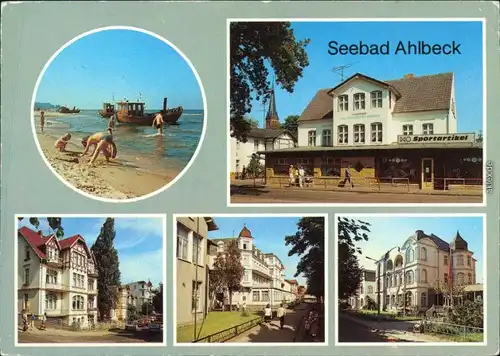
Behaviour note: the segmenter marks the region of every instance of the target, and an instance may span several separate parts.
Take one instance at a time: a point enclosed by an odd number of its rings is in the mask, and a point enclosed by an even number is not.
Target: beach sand
[[[80,144],[81,138],[73,136],[66,148],[68,152],[60,152],[54,146],[57,137],[46,133],[37,132],[38,141],[46,158],[57,173],[65,179],[69,184],[78,189],[94,196],[111,199],[129,199],[143,196],[156,191],[167,185],[179,172],[154,173],[140,170],[119,158],[120,153],[119,146],[117,159],[111,159],[110,163],[106,163],[104,156],[100,155],[93,166],[89,166],[90,154],[80,158],[83,148]]]
[[[77,114],[71,113],[63,113],[48,111],[44,111],[44,117],[48,118],[49,117],[70,117],[75,115]],[[34,111],[34,116],[36,117],[40,117],[40,111]]]

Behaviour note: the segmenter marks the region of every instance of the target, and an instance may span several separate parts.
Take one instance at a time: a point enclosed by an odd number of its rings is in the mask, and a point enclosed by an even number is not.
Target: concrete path
[[[279,320],[273,320],[269,325],[263,324],[255,327],[226,342],[227,343],[270,343],[274,342],[285,343],[294,342],[300,324],[307,311],[307,305],[302,304],[295,309],[297,310],[287,310],[287,313],[285,317],[285,325],[283,329],[280,329],[280,325]]]

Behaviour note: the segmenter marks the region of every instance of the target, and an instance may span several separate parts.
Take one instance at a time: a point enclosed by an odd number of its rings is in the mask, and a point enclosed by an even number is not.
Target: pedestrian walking
[[[301,167],[300,165],[299,171],[298,169],[299,181],[299,185],[302,189],[303,187],[305,172],[302,165]]]
[[[31,328],[34,328],[35,322],[36,317],[34,313],[32,313],[31,318]]]
[[[345,170],[345,176],[344,181],[343,183],[345,188],[345,186],[348,181],[351,188],[351,189],[354,188],[354,187],[351,176],[350,169],[350,165],[348,165]]]
[[[283,329],[285,324],[285,317],[286,311],[283,305],[284,304],[280,304],[280,306],[277,311],[277,317],[279,318],[280,322],[280,329]]]
[[[271,321],[272,315],[272,310],[269,303],[268,303],[264,309],[264,320],[268,325]]]
[[[290,165],[289,170],[289,175],[290,185],[288,186],[292,187],[294,185],[295,181],[295,170],[293,165]]]

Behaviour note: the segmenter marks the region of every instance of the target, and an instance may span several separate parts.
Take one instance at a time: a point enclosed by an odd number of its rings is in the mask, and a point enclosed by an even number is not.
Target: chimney
[[[166,111],[167,107],[167,98],[164,98],[163,101],[163,111]]]
[[[407,74],[403,77],[406,79],[411,79],[415,76],[414,75],[413,73],[408,73],[410,74]]]

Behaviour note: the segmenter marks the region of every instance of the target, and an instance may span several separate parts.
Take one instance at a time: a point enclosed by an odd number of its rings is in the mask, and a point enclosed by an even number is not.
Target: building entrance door
[[[423,190],[433,190],[434,188],[434,162],[433,158],[422,158],[422,161],[421,186]]]

